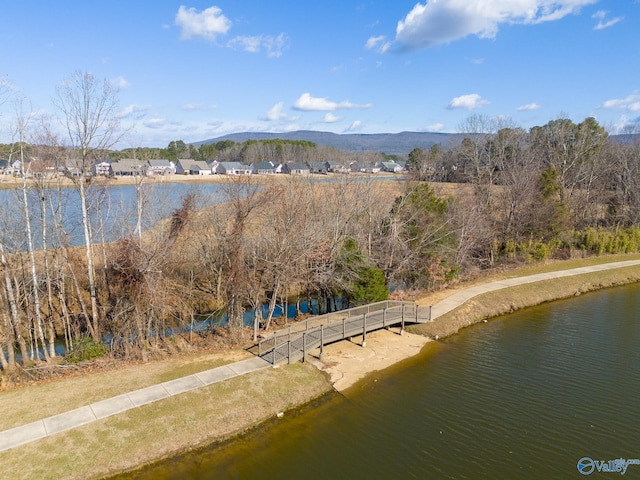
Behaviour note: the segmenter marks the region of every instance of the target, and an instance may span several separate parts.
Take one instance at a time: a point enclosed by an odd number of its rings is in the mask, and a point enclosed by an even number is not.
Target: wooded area
[[[77,74],[57,92],[68,138],[61,142],[46,125],[32,123],[28,115],[17,109],[14,144],[6,147],[26,165],[57,165],[60,155],[75,158],[84,175],[71,176],[79,204],[75,212],[83,240],[82,246],[72,245],[64,207],[67,196],[57,177],[22,175],[22,186],[2,210],[0,244],[2,287],[0,294],[0,363],[4,371],[39,362],[57,363],[54,342],[63,338],[69,362],[92,358],[109,353],[116,358],[136,358],[178,350],[196,334],[168,336],[169,330],[190,326],[198,315],[225,309],[229,323],[217,333],[236,343],[248,337],[243,318],[246,311],[254,311],[253,336],[272,327],[275,311],[311,298],[325,311],[337,308],[336,299],[349,304],[387,299],[390,288],[403,292],[439,288],[447,283],[508,262],[529,262],[596,254],[636,252],[640,250],[640,143],[612,142],[604,129],[591,117],[578,124],[562,117],[529,131],[480,116],[471,117],[460,129],[467,137],[457,148],[414,149],[408,156],[406,181],[379,181],[373,176],[331,176],[325,181],[290,176],[259,184],[250,176],[224,183],[226,202],[212,206],[195,192],[185,195],[165,221],[144,228],[162,206],[143,176],[135,181],[136,204],[123,215],[136,219],[134,227],[123,221],[118,232],[106,232],[104,219],[113,207],[102,189],[98,189],[84,173],[120,139],[115,110],[115,92],[88,74]],[[339,152],[309,143],[268,141],[207,147],[216,158],[237,160],[237,155],[252,155],[254,160],[314,160],[361,157],[384,158],[382,153]]]

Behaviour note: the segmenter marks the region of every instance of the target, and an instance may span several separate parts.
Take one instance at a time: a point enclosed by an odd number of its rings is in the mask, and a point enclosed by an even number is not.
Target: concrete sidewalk
[[[462,305],[470,299],[478,295],[510,287],[546,280],[559,278],[620,268],[640,265],[640,260],[625,261],[595,265],[565,270],[542,273],[523,277],[518,277],[502,280],[480,285],[463,290],[443,299],[432,306],[432,321]]]
[[[61,432],[147,404],[235,377],[270,367],[270,363],[258,357],[255,357],[141,389],[124,394],[8,430],[0,432],[0,452]],[[456,293],[433,305],[432,310],[432,320],[460,306],[470,299],[480,294],[514,286],[545,280],[632,266],[640,265],[640,260],[631,260],[539,274],[502,280],[472,287]]]
[[[147,404],[235,377],[270,367],[269,363],[258,357],[253,357],[245,360],[208,370],[134,391],[104,400],[60,414],[46,418],[8,430],[0,432],[0,451],[6,450],[101,419]]]

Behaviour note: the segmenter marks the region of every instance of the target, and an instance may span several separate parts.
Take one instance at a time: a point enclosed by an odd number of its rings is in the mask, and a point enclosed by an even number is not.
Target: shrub
[[[83,336],[76,340],[72,350],[65,355],[65,361],[68,363],[78,363],[83,361],[90,360],[104,356],[109,350],[108,346],[102,343],[96,343],[90,336]]]

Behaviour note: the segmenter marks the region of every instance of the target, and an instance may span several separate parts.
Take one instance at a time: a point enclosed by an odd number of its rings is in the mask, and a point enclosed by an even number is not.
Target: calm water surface
[[[129,477],[139,479],[329,479],[386,479],[409,478],[503,479],[582,478],[575,465],[583,456],[599,460],[640,458],[640,331],[640,286],[632,286],[607,290],[529,309],[466,329],[455,337],[430,344],[419,356],[371,378],[346,392],[345,396],[335,394],[311,408],[305,408],[231,443],[169,461]],[[630,465],[624,478],[640,478],[640,465]],[[595,473],[585,478],[617,478],[618,473]]]

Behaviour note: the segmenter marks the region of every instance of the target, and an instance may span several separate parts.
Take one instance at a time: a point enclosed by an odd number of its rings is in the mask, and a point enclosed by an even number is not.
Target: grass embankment
[[[309,364],[298,363],[275,369],[268,369],[235,378],[134,409],[96,422],[0,453],[0,469],[4,478],[21,479],[81,479],[105,477],[237,435],[281,412],[310,401],[332,389],[325,375]],[[155,364],[135,366],[102,375],[71,379],[0,394],[0,407],[10,423],[25,423],[61,410],[67,410],[99,398],[210,368],[218,361],[192,359],[188,364],[170,361],[161,368],[155,368]]]
[[[268,369],[239,377],[147,405],[4,452],[0,452],[0,469],[5,477],[16,479],[80,479],[104,477],[240,434],[280,412],[308,402],[331,390],[327,377],[310,364],[298,363],[274,369]],[[204,370],[243,358],[248,354],[242,351],[168,359],[148,364],[134,365],[115,370],[28,386],[0,393],[0,429],[6,429],[128,391]],[[490,317],[552,300],[574,296],[591,290],[640,281],[640,266],[557,279],[500,290],[476,297],[463,306],[429,324],[409,327],[415,332],[430,336],[449,336],[462,328]],[[531,266],[505,272],[476,280],[475,284],[508,278],[624,260],[639,259],[640,255],[575,260]],[[450,290],[435,293],[420,299],[419,303],[427,306],[454,292]]]
[[[460,329],[496,316],[511,313],[520,309],[556,300],[578,296],[584,293],[610,287],[628,284],[640,281],[640,266],[632,266],[542,281],[503,289],[480,295],[469,300],[463,305],[437,319],[431,323],[407,327],[409,332],[440,338],[457,333]],[[614,262],[640,259],[640,254],[619,255],[553,262],[541,265],[534,265],[490,276],[456,289],[437,292],[420,299],[417,303],[421,305],[431,305],[458,290],[479,284],[511,278]]]

